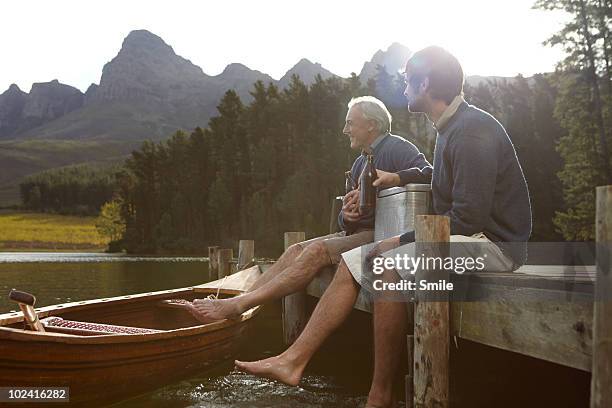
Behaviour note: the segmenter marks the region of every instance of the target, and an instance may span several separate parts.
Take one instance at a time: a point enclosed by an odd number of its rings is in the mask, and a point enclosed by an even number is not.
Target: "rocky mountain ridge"
[[[110,139],[117,140],[137,140],[166,137],[179,128],[188,129],[206,125],[209,118],[215,114],[218,102],[227,90],[234,89],[246,104],[252,99],[250,93],[254,82],[274,83],[281,88],[287,87],[293,75],[298,75],[305,84],[311,85],[319,74],[324,80],[335,75],[318,63],[302,58],[278,81],[266,74],[239,63],[229,64],[219,75],[211,76],[187,59],[176,54],[171,46],[158,36],[146,30],[134,30],[125,38],[117,55],[103,67],[100,83],[91,85],[85,93],[71,86],[54,81],[33,84],[31,92],[25,93],[13,84],[0,97],[0,140],[31,139],[29,138],[84,140]],[[365,62],[360,72],[360,79],[364,84],[375,76],[380,65],[390,74],[395,76],[412,52],[400,43],[393,43],[385,51],[378,50],[369,61]]]

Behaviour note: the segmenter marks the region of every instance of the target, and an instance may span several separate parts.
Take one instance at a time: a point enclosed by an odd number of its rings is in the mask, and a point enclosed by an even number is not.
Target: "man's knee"
[[[304,258],[311,262],[315,262],[320,265],[330,263],[330,259],[329,254],[327,248],[323,242],[315,242],[310,245],[303,251],[302,256]]]
[[[285,250],[285,254],[288,255],[295,257],[299,256],[303,251],[303,247],[300,243],[296,243],[291,245]]]

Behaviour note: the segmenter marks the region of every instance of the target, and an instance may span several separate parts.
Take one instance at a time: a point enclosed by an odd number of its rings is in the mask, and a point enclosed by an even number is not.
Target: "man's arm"
[[[405,185],[411,183],[420,183],[427,184],[431,183],[431,179],[433,171],[432,165],[428,162],[423,153],[420,152],[416,146],[411,143],[405,143],[407,144],[402,144],[403,148],[394,150],[392,153],[392,159],[396,174],[399,176],[399,181],[397,185]]]
[[[343,199],[343,205],[338,217],[338,223],[342,230],[348,232],[352,231],[351,224],[352,224],[359,220],[360,215],[358,211],[359,205],[359,195],[358,190],[355,189],[345,195]]]
[[[448,147],[453,172],[452,201],[451,209],[444,214],[450,217],[450,233],[456,235],[464,235],[469,236],[482,231],[488,220],[492,208],[497,178],[498,154],[497,145],[494,138],[485,133],[477,133],[473,134],[464,134]]]
[[[378,179],[374,182],[374,186],[385,188],[400,186],[411,183],[430,184],[433,170],[432,166],[413,144],[410,143],[402,144],[402,148],[394,149],[391,154],[393,168],[392,172],[387,172],[377,169]]]
[[[497,176],[497,147],[494,139],[489,134],[464,134],[455,142],[447,147],[453,175],[452,186],[452,208],[444,214],[450,218],[450,234],[470,236],[483,230],[492,208]],[[408,231],[400,236],[400,244],[415,242],[415,231]]]
[[[359,204],[358,199],[358,186],[361,168],[360,163],[363,156],[359,156],[352,165],[351,170],[351,176],[355,184],[355,189],[345,195],[343,202],[343,206],[338,216],[338,224],[343,231],[348,232],[352,232],[353,229],[351,224],[355,223],[359,220],[358,213]]]

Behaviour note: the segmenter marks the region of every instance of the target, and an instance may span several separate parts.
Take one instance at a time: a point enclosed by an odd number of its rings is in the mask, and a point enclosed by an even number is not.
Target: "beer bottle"
[[[360,190],[359,193],[359,213],[362,215],[373,215],[376,203],[377,193],[377,188],[371,185],[377,178],[377,174],[373,162],[373,155],[367,155],[367,161],[360,176],[359,181]]]
[[[354,181],[351,174],[351,171],[346,171],[345,174],[345,194],[349,194],[348,193],[356,188]]]

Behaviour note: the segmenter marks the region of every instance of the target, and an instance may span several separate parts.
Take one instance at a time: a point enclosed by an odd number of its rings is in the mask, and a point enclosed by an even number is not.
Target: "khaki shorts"
[[[450,236],[451,248],[451,257],[465,256],[476,257],[482,256],[486,258],[486,272],[511,272],[517,268],[513,261],[503,253],[499,247],[482,233],[471,236],[454,235]],[[342,254],[342,257],[356,282],[365,287],[371,280],[372,271],[364,272],[363,268],[364,258],[376,244],[372,243],[351,250]],[[382,256],[386,258],[392,258],[399,254],[400,255],[406,254],[410,256],[415,256],[415,243],[409,243],[383,253]],[[398,273],[402,279],[410,279],[411,274],[407,271],[397,270]]]
[[[345,232],[340,232],[324,236],[318,237],[295,244],[303,249],[316,242],[322,242],[324,245],[329,257],[330,264],[339,264],[342,253],[349,251],[353,249],[367,244],[373,242],[374,238],[374,230],[363,230],[347,236]]]

